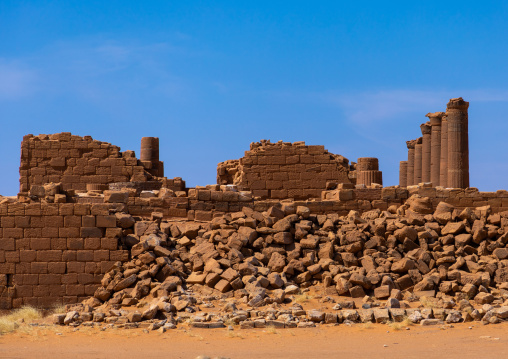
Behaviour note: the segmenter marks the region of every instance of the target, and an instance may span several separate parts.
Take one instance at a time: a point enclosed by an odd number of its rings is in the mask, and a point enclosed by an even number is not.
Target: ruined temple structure
[[[429,183],[433,186],[439,186],[447,188],[469,188],[469,156],[468,133],[468,109],[469,103],[460,98],[453,98],[448,102],[446,112],[427,113],[426,117],[430,120],[420,126],[422,137],[416,140],[407,141],[408,151],[408,162],[400,162],[399,185],[403,187],[417,185],[421,183]]]
[[[163,163],[158,160],[158,138],[150,137],[143,137],[141,143],[141,160],[136,159],[133,151],[120,152],[120,148],[109,143],[94,140],[89,136],[82,137],[73,135],[69,133],[60,133],[58,134],[34,136],[30,135],[24,136],[21,148],[20,183],[20,193],[26,196],[35,186],[39,186],[49,183],[60,183],[63,190],[79,190],[84,191],[88,188],[101,189],[107,189],[108,184],[118,182],[145,182],[164,175]]]
[[[373,249],[358,249],[354,243],[347,246],[332,243],[326,233],[336,233],[335,224],[341,222],[347,230],[362,234],[367,228],[378,233],[378,225],[386,226],[386,238],[375,236],[368,245],[386,250],[385,241],[395,244],[392,234],[402,222],[395,219],[413,206],[423,214],[404,219],[404,223],[420,223],[440,205],[448,211],[436,220],[460,220],[473,217],[472,207],[483,220],[470,222],[480,238],[497,234],[492,225],[508,227],[508,219],[495,214],[508,211],[508,191],[481,193],[476,188],[451,189],[425,184],[414,186],[415,148],[418,148],[418,164],[421,172],[424,138],[408,142],[408,161],[401,162],[401,186],[383,187],[378,159],[370,157],[359,158],[356,164],[339,155],[329,153],[323,146],[309,146],[302,142],[253,143],[243,158],[219,163],[217,173],[218,183],[188,188],[182,178],[164,178],[164,166],[159,157],[159,140],[151,137],[141,139],[141,158],[136,158],[134,151],[122,151],[112,144],[66,133],[49,135],[27,135],[22,140],[20,168],[20,191],[17,197],[0,197],[0,310],[29,305],[48,308],[56,304],[76,303],[92,296],[115,302],[133,302],[123,294],[131,293],[137,275],[132,272],[123,279],[115,277],[111,286],[116,294],[100,286],[112,279],[110,274],[124,266],[130,272],[134,263],[140,274],[152,273],[156,282],[168,277],[178,281],[174,274],[179,273],[188,284],[200,283],[204,280],[222,293],[241,286],[236,277],[226,277],[231,270],[224,268],[223,279],[216,273],[210,277],[199,271],[205,260],[219,256],[226,267],[242,261],[251,266],[254,251],[276,253],[295,238],[302,250],[309,268],[314,268],[318,257],[334,252],[338,264],[351,257],[353,249],[359,258]],[[467,120],[467,102],[457,99],[450,101],[446,115],[441,116],[441,153],[433,153],[439,136],[431,130],[430,176],[436,178],[436,159],[440,158],[440,180],[443,158],[448,161],[447,177],[458,187],[467,186]],[[314,277],[308,271],[294,275],[310,284]],[[480,249],[491,251],[500,240]],[[404,240],[403,247],[412,251],[414,245]],[[437,126],[435,115],[429,116],[431,127]],[[379,224],[365,226],[365,221],[374,219]],[[314,275],[325,278],[318,268]],[[445,138],[449,151],[442,145]],[[254,242],[253,232],[260,237]]]
[[[381,175],[376,158],[366,158],[357,164],[363,169],[355,171],[355,166],[349,164],[349,160],[342,156],[330,153],[323,146],[313,145],[307,145],[303,142],[290,143],[281,141],[274,143],[264,140],[257,143],[252,143],[249,151],[245,151],[245,156],[237,160],[231,160],[219,163],[217,170],[217,183],[221,185],[235,185],[242,190],[251,191],[253,195],[264,199],[268,198],[279,199],[289,198],[298,199],[319,198],[323,190],[340,183],[355,184],[357,177],[361,184],[369,185],[374,182],[381,183]]]

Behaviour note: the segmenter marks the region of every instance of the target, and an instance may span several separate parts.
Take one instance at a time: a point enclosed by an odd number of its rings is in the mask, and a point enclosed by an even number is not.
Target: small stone
[[[400,301],[398,299],[394,298],[389,298],[386,303],[386,307],[389,308],[400,308]]]
[[[142,314],[138,312],[132,312],[127,315],[127,320],[131,323],[140,322],[142,319]]]
[[[290,285],[286,287],[285,290],[284,289],[286,295],[289,295],[296,294],[300,293],[300,290],[298,286],[294,285]]]
[[[446,318],[446,322],[449,323],[458,323],[462,321],[462,315],[459,311],[453,310],[452,311],[451,310]]]
[[[64,321],[66,317],[66,314],[55,314],[53,317],[53,324],[62,325],[64,325]]]
[[[63,324],[67,325],[71,323],[76,319],[78,318],[79,314],[77,311],[71,311],[67,313],[64,319]]]
[[[422,319],[423,318],[420,311],[414,310],[410,315],[409,313],[408,318],[411,322],[416,323],[420,322]]]
[[[325,313],[321,311],[315,309],[308,311],[308,316],[311,321],[315,322],[319,322],[323,321],[325,317]]]
[[[422,321],[421,319],[420,325],[423,326],[441,325],[445,324],[444,323],[442,320],[436,319],[423,319]]]

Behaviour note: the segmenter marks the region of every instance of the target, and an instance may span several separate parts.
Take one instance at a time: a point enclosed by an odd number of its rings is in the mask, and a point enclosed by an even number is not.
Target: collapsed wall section
[[[508,191],[480,192],[470,189],[403,188],[393,187],[370,189],[340,189],[323,192],[321,200],[281,201],[272,199],[255,200],[246,193],[219,190],[212,186],[208,188],[190,189],[187,197],[158,198],[124,197],[124,202],[95,204],[77,203],[54,203],[34,202],[30,203],[0,202],[0,308],[7,309],[24,305],[31,305],[48,308],[56,304],[75,303],[94,294],[104,274],[117,262],[130,261],[128,247],[151,233],[150,228],[143,224],[146,219],[159,220],[164,219],[166,235],[172,234],[168,230],[168,223],[207,223],[227,213],[236,213],[247,207],[259,212],[267,211],[274,206],[307,207],[314,214],[346,215],[352,210],[363,212],[375,209],[392,213],[408,203],[408,199],[415,194],[425,199],[426,210],[431,213],[441,201],[451,204],[458,210],[485,206],[485,211],[496,213],[508,210]],[[154,258],[147,258],[147,270]]]
[[[34,185],[43,185],[47,183],[61,183],[61,188],[65,191],[74,190],[87,191],[87,184],[98,185],[106,185],[114,182],[147,181],[151,176],[135,156],[134,151],[128,151],[120,152],[120,148],[109,143],[94,140],[89,136],[82,137],[66,133],[34,136],[30,135],[24,136],[21,148],[20,177],[20,193],[26,196]]]
[[[282,199],[289,198],[298,199],[319,198],[322,191],[326,189],[327,182],[344,183],[351,183],[349,176],[349,160],[342,156],[330,153],[322,146],[308,146],[303,142],[288,143],[280,141],[274,144],[267,140],[256,143],[252,143],[249,151],[245,151],[245,156],[238,160],[232,160],[219,163],[217,173],[218,184],[223,185],[233,184],[244,190],[251,191],[253,196],[263,198]]]

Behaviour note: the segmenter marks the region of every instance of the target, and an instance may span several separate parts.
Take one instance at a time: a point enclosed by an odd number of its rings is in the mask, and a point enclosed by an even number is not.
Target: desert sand
[[[111,329],[102,332],[97,328],[81,328],[76,331],[68,327],[51,326],[44,328],[36,328],[27,332],[16,332],[0,337],[0,358],[183,358],[195,358],[199,356],[234,358],[420,358],[508,358],[508,323],[486,326],[476,323],[463,323],[457,325],[441,327],[430,327],[412,326],[407,330],[395,330],[389,326],[376,324],[366,325],[359,324],[355,325],[324,326],[307,329],[263,329],[247,330],[235,329],[177,329],[164,333],[144,331],[140,329],[131,330]]]

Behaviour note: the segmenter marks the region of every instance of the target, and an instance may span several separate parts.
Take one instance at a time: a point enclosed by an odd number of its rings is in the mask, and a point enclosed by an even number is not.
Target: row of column
[[[460,98],[450,99],[445,112],[427,113],[428,121],[420,126],[422,137],[406,142],[408,150],[408,161],[400,161],[399,176],[399,183],[401,187],[416,185],[422,182],[431,182],[433,186],[441,186],[449,188],[469,188],[469,157],[468,134],[468,109],[469,103]]]

